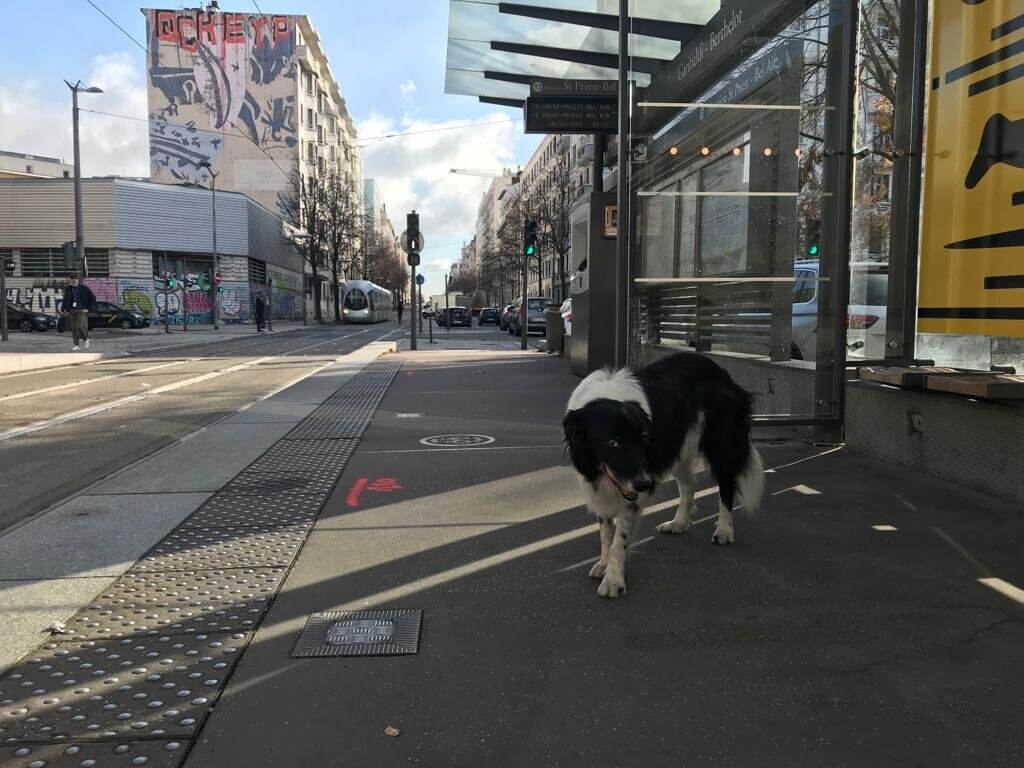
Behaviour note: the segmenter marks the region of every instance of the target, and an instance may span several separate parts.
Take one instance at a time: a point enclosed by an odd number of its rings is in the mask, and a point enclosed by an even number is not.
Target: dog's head
[[[563,424],[566,445],[574,468],[590,482],[596,485],[605,478],[626,501],[635,501],[639,494],[651,490],[653,485],[648,456],[649,418],[638,403],[599,399],[566,414]]]

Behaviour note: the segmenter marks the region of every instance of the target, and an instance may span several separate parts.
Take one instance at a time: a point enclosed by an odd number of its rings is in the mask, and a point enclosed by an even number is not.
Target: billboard
[[[965,2],[945,1],[933,3],[931,82],[927,128],[919,292],[918,327],[921,332],[994,336],[1024,336],[1024,68],[1018,55],[1024,51],[1024,0]]]
[[[209,162],[217,176],[217,188],[244,193],[276,213],[279,193],[288,187],[287,175],[297,164],[299,155],[298,70],[296,55],[296,16],[189,10],[147,9],[147,59],[151,179],[156,182],[209,184],[210,172],[202,165]]]

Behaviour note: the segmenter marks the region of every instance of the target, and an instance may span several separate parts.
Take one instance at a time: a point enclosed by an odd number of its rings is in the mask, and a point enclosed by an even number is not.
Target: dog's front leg
[[[609,558],[610,550],[615,533],[615,522],[613,518],[599,518],[600,530],[600,536],[601,550],[599,562],[595,563],[590,572],[590,577],[596,579],[601,579],[605,574]]]
[[[598,590],[598,594],[603,597],[616,598],[626,592],[625,579],[624,575],[630,536],[637,517],[638,508],[636,504],[630,503],[625,506],[615,518],[614,533],[609,550],[608,560],[604,576]]]

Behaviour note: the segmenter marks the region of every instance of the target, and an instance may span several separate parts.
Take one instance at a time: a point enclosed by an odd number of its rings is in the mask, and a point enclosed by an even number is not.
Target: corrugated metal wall
[[[0,180],[0,248],[27,248],[60,247],[63,242],[75,239],[73,180],[55,179],[25,180]],[[113,179],[90,179],[83,181],[83,210],[86,246],[90,248],[109,248],[115,246]]]
[[[253,201],[247,200],[250,251],[249,255],[254,258],[301,273],[303,269],[303,259],[301,253],[284,237],[281,219]]]
[[[212,208],[210,191],[196,188],[127,181],[118,179],[115,185],[115,201],[117,217],[117,244],[122,248],[212,253]],[[245,196],[231,193],[220,193],[216,196],[218,253],[238,255],[246,255],[248,251],[248,235]]]

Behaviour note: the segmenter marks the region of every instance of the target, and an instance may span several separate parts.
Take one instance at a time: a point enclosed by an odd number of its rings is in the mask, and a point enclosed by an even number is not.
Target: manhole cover
[[[490,436],[471,434],[453,434],[449,435],[441,435],[424,438],[419,441],[421,444],[433,447],[443,447],[447,448],[470,447],[481,446],[495,442],[495,438]]]
[[[328,611],[315,613],[310,616],[291,654],[295,658],[346,656],[376,656],[416,654],[418,650],[422,613],[420,609],[382,609],[384,610]]]

